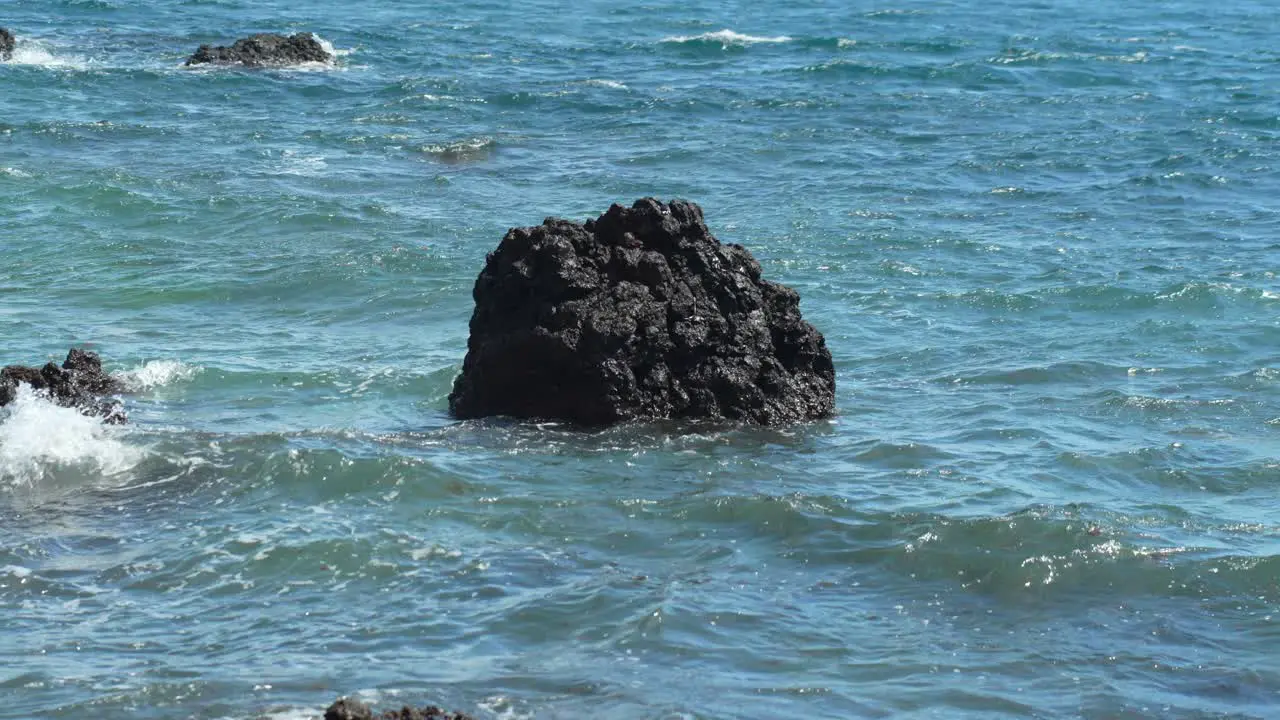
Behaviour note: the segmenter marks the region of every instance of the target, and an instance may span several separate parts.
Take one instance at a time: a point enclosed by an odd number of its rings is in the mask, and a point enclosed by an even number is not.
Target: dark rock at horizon
[[[700,206],[680,199],[667,204],[645,197],[629,208],[616,204],[597,219],[583,224],[549,217],[541,226],[511,229],[488,259],[475,284],[468,353],[449,399],[450,412],[459,419],[503,415],[526,419],[551,419],[592,427],[640,419],[709,418],[771,425],[827,417],[834,411],[835,374],[832,358],[821,333],[802,319],[796,291],[761,278],[761,265],[739,244],[722,244],[707,229]]]
[[[7,29],[0,26],[0,61],[4,61],[10,59],[13,51],[16,45],[16,37]]]
[[[127,420],[120,402],[103,396],[123,391],[120,382],[103,372],[100,358],[96,353],[72,348],[61,367],[51,362],[40,368],[16,365],[10,365],[0,370],[0,408],[16,400],[18,384],[27,384],[44,394],[57,405],[74,408],[87,415],[102,417],[106,422],[120,424]]]
[[[249,67],[272,67],[298,65],[310,62],[332,63],[334,58],[311,33],[297,33],[291,36],[265,33],[238,40],[231,47],[203,45],[184,63],[188,66],[202,64],[217,64],[221,65],[240,64]]]
[[[356,699],[343,697],[333,703],[325,712],[324,720],[474,720],[471,716],[458,712],[449,712],[434,706],[415,708],[405,706],[399,710],[387,710],[376,714],[365,704]]]

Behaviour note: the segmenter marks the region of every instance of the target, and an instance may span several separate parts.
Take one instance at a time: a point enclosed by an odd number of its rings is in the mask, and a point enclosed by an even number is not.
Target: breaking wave
[[[193,366],[174,360],[158,360],[147,362],[139,367],[118,373],[117,377],[132,391],[144,391],[167,385],[177,381],[185,381],[191,379],[200,372],[201,368]]]
[[[11,56],[7,61],[0,61],[1,64],[33,66],[58,69],[82,70],[88,68],[89,62],[80,56],[55,54],[45,42],[19,37]]]
[[[57,406],[27,385],[19,385],[16,400],[0,411],[0,486],[35,485],[48,476],[69,472],[90,475],[112,475],[129,470],[143,458],[142,451],[123,442],[118,436],[123,431],[119,428],[106,425],[100,419],[86,416],[74,409]]]
[[[763,43],[784,43],[792,40],[791,36],[755,36],[741,33],[728,29],[691,36],[675,36],[663,38],[662,43],[685,44],[721,45],[722,47],[741,46]]]

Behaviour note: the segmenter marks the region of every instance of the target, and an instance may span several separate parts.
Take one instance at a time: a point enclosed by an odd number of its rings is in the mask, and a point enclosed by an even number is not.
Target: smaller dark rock
[[[0,61],[4,61],[10,59],[13,51],[16,45],[16,38],[10,31],[0,26]]]
[[[103,371],[100,358],[96,353],[72,348],[61,367],[51,362],[40,368],[16,365],[7,366],[0,370],[0,408],[16,400],[18,384],[26,384],[44,393],[59,406],[74,408],[87,415],[102,417],[106,422],[118,424],[126,422],[126,416],[119,401],[101,396],[121,392],[123,388],[120,382]]]
[[[221,65],[240,64],[249,67],[282,66],[297,65],[310,62],[332,63],[334,58],[311,33],[297,33],[291,36],[265,33],[238,40],[231,47],[203,45],[184,63],[188,66],[202,64],[217,64]]]
[[[337,700],[327,709],[324,716],[325,720],[363,720],[373,717],[371,709],[367,705],[356,699],[344,697]]]
[[[333,703],[325,712],[324,720],[474,720],[471,716],[458,712],[449,712],[434,706],[415,708],[405,706],[398,710],[387,710],[377,714],[361,701],[352,698],[344,697]]]

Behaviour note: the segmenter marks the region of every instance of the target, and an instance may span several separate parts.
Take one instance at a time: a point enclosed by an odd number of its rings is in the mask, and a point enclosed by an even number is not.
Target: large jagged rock
[[[202,64],[217,64],[221,65],[240,64],[250,67],[283,66],[297,65],[310,62],[332,63],[334,58],[311,33],[297,33],[291,36],[267,33],[254,35],[236,41],[231,47],[202,45],[184,64],[188,66]]]
[[[449,398],[450,412],[461,419],[496,415],[562,420],[591,427],[634,419],[707,418],[769,424],[816,419],[833,413],[835,381],[833,362],[822,335],[801,317],[797,292],[761,278],[761,265],[739,244],[721,244],[706,227],[700,207],[687,201],[660,202],[648,197],[627,208],[615,204],[598,219],[581,224],[549,217],[541,226],[511,229],[490,256],[473,289],[475,304],[466,359]]]
[[[61,406],[74,408],[87,415],[102,417],[106,422],[120,424],[127,420],[120,402],[103,396],[121,392],[123,388],[120,382],[103,372],[100,358],[96,353],[72,348],[61,367],[51,361],[41,368],[13,365],[0,369],[0,408],[16,400],[18,385],[24,383],[46,394],[52,401]]]
[[[434,706],[415,708],[406,706],[399,710],[388,710],[376,715],[366,704],[355,699],[343,697],[339,699],[326,710],[323,720],[475,720],[469,716],[459,712],[448,712]]]
[[[0,61],[4,61],[9,60],[16,45],[16,38],[10,31],[0,26]]]

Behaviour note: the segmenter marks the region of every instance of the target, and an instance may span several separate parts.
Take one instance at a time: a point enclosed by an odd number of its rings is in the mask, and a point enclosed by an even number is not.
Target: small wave
[[[1041,51],[1024,48],[1009,48],[1002,55],[990,58],[988,62],[1001,65],[1043,65],[1068,60],[1091,62],[1145,63],[1151,60],[1149,53],[1140,50],[1131,54],[1112,55],[1083,53],[1078,52],[1070,53],[1047,51]]]
[[[673,36],[664,38],[661,42],[676,44],[718,44],[724,47],[735,46],[743,46],[761,43],[784,43],[792,40],[791,36],[755,36],[736,32],[729,29],[722,30],[693,36]]]
[[[1118,367],[1095,362],[1083,361],[1053,363],[1045,366],[1034,366],[994,369],[972,375],[946,376],[938,379],[939,382],[949,382],[955,384],[1028,385],[1050,384],[1065,382],[1099,381],[1117,376],[1123,370]]]
[[[21,579],[27,578],[32,575],[32,571],[28,568],[21,566],[11,565],[0,567],[0,574],[2,574]]]
[[[20,385],[14,402],[0,412],[0,480],[9,485],[33,485],[52,472],[68,468],[108,475],[127,471],[141,460],[142,452],[121,442],[116,436],[120,429],[105,425],[100,419],[88,417],[73,409],[57,406],[26,385]]]
[[[56,55],[41,41],[19,38],[10,58],[3,64],[33,66],[57,69],[83,70],[87,68],[89,63],[81,57]]]
[[[193,366],[174,360],[149,361],[139,367],[117,374],[118,378],[132,391],[143,391],[167,385],[177,381],[184,381],[189,380],[199,373],[201,368]]]
[[[327,171],[327,162],[324,156],[316,155],[303,155],[293,150],[285,150],[281,153],[280,172],[287,175],[312,177],[325,175]]]
[[[443,162],[453,164],[485,159],[496,147],[496,141],[489,137],[476,137],[445,144],[435,144],[423,146],[421,150]]]
[[[589,79],[581,82],[585,85],[601,87],[613,89],[628,89],[626,85],[617,81],[606,79]]]

